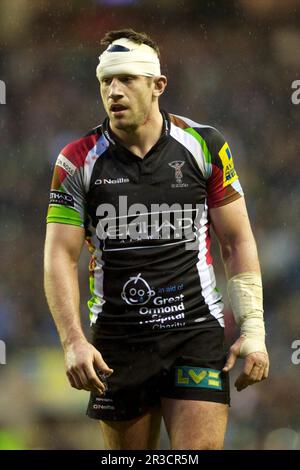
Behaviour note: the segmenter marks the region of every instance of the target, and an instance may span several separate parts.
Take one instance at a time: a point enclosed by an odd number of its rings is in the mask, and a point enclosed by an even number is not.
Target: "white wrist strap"
[[[266,353],[265,340],[265,331],[263,315],[263,298],[261,277],[258,273],[252,272],[245,272],[232,277],[228,282],[228,294],[236,324],[241,327],[241,336],[245,337],[240,350],[240,356],[244,357],[253,352],[262,352]]]

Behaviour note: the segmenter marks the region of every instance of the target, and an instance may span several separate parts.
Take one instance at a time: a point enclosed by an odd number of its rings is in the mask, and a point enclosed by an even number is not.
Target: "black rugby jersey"
[[[84,227],[91,257],[90,266],[90,287],[92,296],[88,302],[91,322],[102,334],[152,332],[174,329],[197,328],[205,326],[224,326],[222,297],[217,289],[210,252],[209,209],[227,204],[243,195],[233,163],[231,152],[222,135],[213,127],[199,124],[187,118],[169,114],[162,111],[164,125],[160,139],[142,159],[124,147],[110,129],[108,118],[86,136],[67,145],[61,152],[56,162],[52,183],[47,221]]]

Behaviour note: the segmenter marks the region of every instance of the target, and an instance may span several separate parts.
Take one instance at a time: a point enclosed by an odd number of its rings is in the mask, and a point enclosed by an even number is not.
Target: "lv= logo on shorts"
[[[212,369],[196,367],[184,366],[176,366],[175,369],[175,386],[180,387],[193,387],[210,389],[219,390],[223,390],[222,383],[220,376],[221,371]]]

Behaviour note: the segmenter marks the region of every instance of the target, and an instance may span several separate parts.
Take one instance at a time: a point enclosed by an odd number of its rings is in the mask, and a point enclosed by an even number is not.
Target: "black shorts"
[[[178,331],[170,331],[147,337],[129,337],[123,340],[102,338],[95,340],[94,344],[101,353],[108,366],[114,369],[114,373],[106,380],[107,390],[104,396],[98,396],[91,393],[87,411],[87,415],[94,419],[123,421],[129,420],[142,415],[154,406],[159,405],[161,397],[190,400],[199,400],[230,404],[229,381],[228,373],[223,373],[222,369],[226,360],[226,355],[224,347],[224,329],[218,326],[194,330]]]

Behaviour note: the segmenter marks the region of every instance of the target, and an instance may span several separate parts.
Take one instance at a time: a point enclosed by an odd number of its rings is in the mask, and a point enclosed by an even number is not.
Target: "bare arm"
[[[77,339],[85,339],[80,322],[79,303],[80,301],[77,264],[80,256],[84,240],[84,229],[76,226],[52,223],[47,225],[47,230],[45,246],[44,271],[45,290],[48,304],[57,327],[63,348]]]
[[[225,268],[228,279],[237,274],[242,272],[251,271],[260,273],[260,269],[255,240],[251,229],[244,198],[240,198],[230,204],[216,208],[210,210],[210,215],[213,227],[218,239]]]
[[[211,209],[210,214],[211,219],[214,230],[218,238],[220,245],[222,257],[228,279],[238,274],[247,272],[260,273],[260,269],[256,245],[250,225],[244,199],[241,198],[229,204],[218,208]],[[246,387],[267,377],[269,366],[268,356],[261,352],[254,352],[246,356],[243,373],[238,378],[235,384],[239,391]],[[233,367],[240,352],[241,345],[245,338],[241,337],[231,346],[229,356],[226,364],[223,370],[228,371]]]
[[[78,277],[78,263],[84,240],[84,228],[64,224],[52,223],[47,225],[47,230],[45,246],[44,269],[44,281],[45,291],[50,310],[58,330],[65,355],[67,375],[72,386],[78,389],[83,389],[100,393],[104,392],[104,386],[95,373],[95,369],[108,374],[113,373],[103,360],[101,355],[86,339],[81,327],[79,306],[80,300]]]

